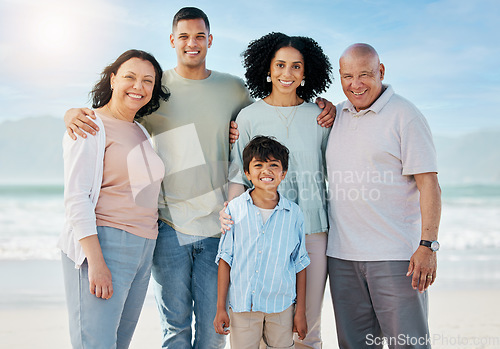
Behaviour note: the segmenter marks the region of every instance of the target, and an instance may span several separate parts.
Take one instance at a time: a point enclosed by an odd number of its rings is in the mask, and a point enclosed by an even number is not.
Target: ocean
[[[438,279],[443,286],[452,286],[465,279],[468,285],[500,287],[500,185],[459,185],[442,187],[443,208],[439,236],[441,250],[438,255]],[[60,256],[56,244],[64,223],[63,185],[0,185],[0,261],[33,260],[58,260]]]

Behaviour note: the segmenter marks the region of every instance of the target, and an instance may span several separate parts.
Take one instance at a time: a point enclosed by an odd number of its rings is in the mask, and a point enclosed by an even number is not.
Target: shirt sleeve
[[[230,265],[228,266],[232,267],[232,264],[234,252],[234,223],[228,232],[227,230],[226,233],[221,235],[219,243],[218,252],[216,257],[215,262],[218,266],[220,259],[222,259]],[[225,211],[225,212],[231,215],[231,212],[228,206]]]
[[[401,134],[401,159],[403,168],[402,173],[404,175],[411,175],[430,172],[437,172],[437,157],[430,128],[424,116],[419,111],[417,116],[409,122],[407,126],[403,130]]]
[[[305,244],[305,239],[304,220],[303,213],[298,208],[297,212],[296,231],[299,237],[299,241],[292,255],[293,260],[295,264],[295,269],[296,273],[298,273],[307,267],[310,263],[310,259],[307,252]]]
[[[246,121],[246,117],[241,117],[241,112],[236,121],[238,124],[238,128],[240,135],[238,140],[234,144],[231,151],[230,156],[229,178],[229,182],[240,184],[244,185],[249,188],[253,186],[251,183],[246,177],[244,173],[242,156],[243,154],[243,150],[250,140],[251,135],[250,124]]]
[[[239,91],[239,104],[238,102],[237,107],[234,111],[231,120],[235,120],[236,119],[238,114],[241,110],[254,102],[254,101],[251,97],[247,88],[245,85],[244,81],[238,77],[237,81],[239,86],[237,88]]]
[[[85,138],[79,137],[74,142],[66,132],[63,139],[64,179],[64,202],[66,214],[66,218],[73,230],[74,236],[78,241],[88,236],[97,234],[96,224],[95,207],[91,199],[91,192],[97,170],[98,142],[98,136]]]

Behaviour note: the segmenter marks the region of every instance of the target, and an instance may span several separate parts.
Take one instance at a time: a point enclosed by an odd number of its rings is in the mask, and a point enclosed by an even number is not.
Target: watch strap
[[[429,248],[431,251],[436,252],[438,251],[440,246],[439,245],[438,241],[420,240],[419,246],[420,245],[421,245]]]
[[[431,247],[432,241],[426,240],[420,240],[419,246],[420,245],[425,246],[429,248]]]

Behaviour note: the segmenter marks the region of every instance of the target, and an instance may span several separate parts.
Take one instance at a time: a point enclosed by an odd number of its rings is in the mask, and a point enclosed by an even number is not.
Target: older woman
[[[317,105],[308,101],[327,89],[331,82],[331,66],[328,58],[317,43],[312,38],[296,36],[291,37],[281,33],[270,33],[250,43],[243,55],[246,81],[252,97],[261,99],[241,111],[236,119],[240,135],[231,153],[231,161],[229,195],[230,200],[244,191],[244,186],[253,186],[243,175],[242,152],[246,144],[256,135],[264,135],[273,136],[290,150],[290,161],[287,176],[280,184],[279,191],[288,199],[297,203],[304,213],[306,234],[306,246],[311,262],[307,270],[306,303],[306,316],[309,331],[305,339],[300,341],[296,336],[296,348],[321,348],[320,324],[322,303],[327,274],[327,261],[326,252],[328,223],[326,206],[325,167],[324,154],[330,129],[320,127],[315,119],[320,110]],[[227,222],[228,216],[221,212],[221,222]]]
[[[154,57],[144,51],[130,50],[124,53],[113,63],[105,68],[91,95],[99,129],[98,136],[85,139],[81,138],[73,141],[66,132],[63,140],[64,158],[66,224],[58,244],[62,251],[62,259],[69,317],[71,342],[74,348],[128,348],[141,311],[149,281],[153,253],[158,232],[157,225],[157,200],[164,171],[164,165],[153,149],[147,131],[133,119],[152,113],[158,109],[160,100],[168,99],[169,94],[161,85],[162,69]]]

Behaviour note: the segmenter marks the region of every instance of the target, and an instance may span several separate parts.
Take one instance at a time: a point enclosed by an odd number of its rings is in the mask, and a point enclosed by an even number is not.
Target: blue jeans
[[[69,319],[70,337],[73,348],[111,349],[118,348],[128,348],[138,320],[144,301],[151,274],[152,257],[156,241],[140,237],[119,229],[97,226],[99,240],[105,261],[112,275],[113,293],[112,297],[107,300],[92,295],[89,290],[88,267],[87,260],[81,265],[80,269],[75,269],[75,263],[61,252]]]
[[[206,238],[179,233],[166,223],[159,221],[159,233],[153,259],[152,275],[154,280],[155,296],[161,319],[163,334],[162,348],[170,348],[221,349],[225,347],[225,336],[217,334],[214,329],[213,322],[216,314],[218,266],[215,262],[219,242],[219,238]],[[192,342],[192,317],[193,311],[196,318],[194,342]]]

